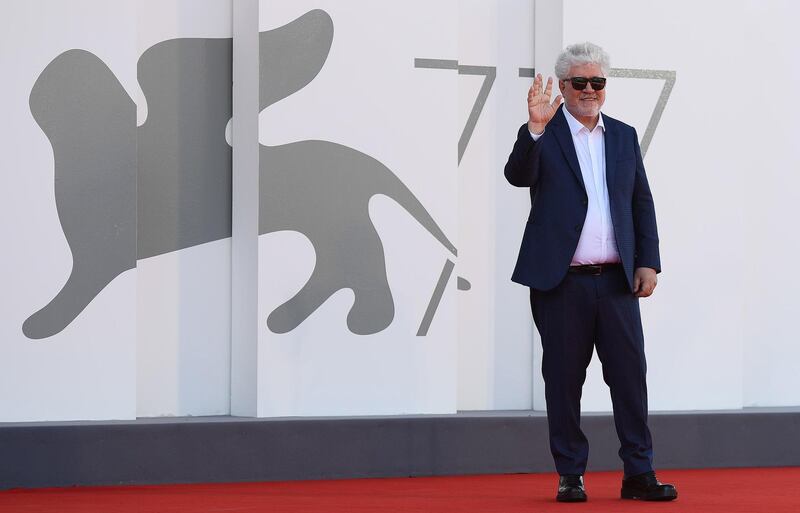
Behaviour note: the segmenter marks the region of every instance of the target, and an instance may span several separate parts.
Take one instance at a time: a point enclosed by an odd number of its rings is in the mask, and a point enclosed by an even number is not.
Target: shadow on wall
[[[229,237],[231,233],[231,148],[225,140],[225,128],[231,117],[232,39],[183,39],[166,40],[148,49],[138,61],[138,78],[148,105],[148,119],[136,128],[136,106],[109,68],[94,54],[78,49],[62,53],[45,68],[30,92],[31,113],[53,146],[56,203],[60,222],[73,256],[73,267],[67,282],[54,299],[24,322],[23,333],[32,340],[46,338],[63,331],[118,274],[135,267],[138,260]],[[260,235],[286,229],[301,232],[311,240],[317,256],[315,271],[299,293],[268,315],[268,329],[279,334],[293,330],[339,289],[352,288],[356,299],[347,317],[348,329],[355,334],[368,335],[387,329],[394,317],[394,305],[386,274],[383,246],[368,213],[368,200],[377,193],[389,196],[402,206],[454,256],[457,250],[421,203],[393,172],[374,158],[348,147],[325,141],[303,141],[277,146],[260,146]],[[333,23],[326,11],[313,10],[284,26],[260,33],[260,110],[302,89],[317,76],[327,58],[333,39]],[[453,270],[449,259],[444,268]]]

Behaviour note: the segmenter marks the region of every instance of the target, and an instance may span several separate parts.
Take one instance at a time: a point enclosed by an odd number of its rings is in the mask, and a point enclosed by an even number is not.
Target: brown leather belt
[[[605,272],[616,270],[621,268],[621,264],[617,263],[610,263],[606,264],[585,265],[569,266],[569,273],[589,275],[600,275]]]

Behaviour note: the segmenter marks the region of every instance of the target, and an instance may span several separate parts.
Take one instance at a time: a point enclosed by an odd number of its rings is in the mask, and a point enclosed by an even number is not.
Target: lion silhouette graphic
[[[41,73],[30,92],[31,113],[53,147],[55,197],[59,219],[72,254],[73,266],[67,281],[53,299],[23,322],[23,333],[32,340],[50,337],[65,329],[112,280],[144,259],[231,236],[231,148],[225,138],[225,128],[231,118],[232,39],[181,38],[160,42],[143,53],[138,62],[138,79],[147,102],[147,120],[136,127],[136,106],[111,70],[93,53],[76,49],[59,54]],[[356,299],[346,318],[349,331],[365,336],[385,330],[394,319],[394,305],[386,274],[383,246],[367,210],[370,198],[379,193],[394,199],[454,256],[457,250],[421,203],[394,173],[375,158],[341,144],[317,139],[260,148],[259,234],[293,229],[309,238],[317,255],[314,273],[297,294],[269,314],[266,325],[274,333],[286,333],[296,328],[339,289],[351,288]],[[327,59],[333,40],[333,21],[324,10],[312,10],[282,27],[260,33],[260,111],[298,91],[317,77]]]

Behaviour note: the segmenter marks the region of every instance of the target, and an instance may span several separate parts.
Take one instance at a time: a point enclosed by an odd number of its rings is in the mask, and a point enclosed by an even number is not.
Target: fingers
[[[638,297],[647,297],[651,296],[654,291],[657,283],[655,280],[647,279],[643,279],[639,281],[639,283],[635,295]],[[635,277],[634,281],[636,286],[637,279]]]
[[[533,80],[533,84],[528,91],[528,102],[530,102],[543,94],[547,97],[548,104],[550,102],[550,98],[553,94],[553,77],[547,77],[547,85],[542,90],[542,74],[538,72]]]
[[[542,127],[551,120],[562,100],[562,96],[558,95],[551,105],[550,99],[553,87],[553,78],[549,76],[544,91],[542,87],[543,79],[541,74],[537,74],[531,87],[528,92],[528,96],[527,100],[529,115],[529,122],[534,124],[535,126]]]
[[[541,90],[541,75],[537,75],[535,78],[533,83],[528,93],[528,102],[530,103],[540,94]]]

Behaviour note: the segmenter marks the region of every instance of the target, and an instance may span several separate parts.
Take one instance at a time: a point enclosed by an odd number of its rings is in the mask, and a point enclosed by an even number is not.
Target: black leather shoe
[[[579,475],[564,475],[559,477],[559,485],[556,500],[560,502],[583,502],[587,501],[587,497],[584,486],[583,476]]]
[[[655,472],[651,471],[646,473],[624,478],[622,482],[621,495],[621,499],[634,499],[650,501],[668,501],[676,499],[678,496],[676,488],[670,484],[662,484],[656,479]]]

